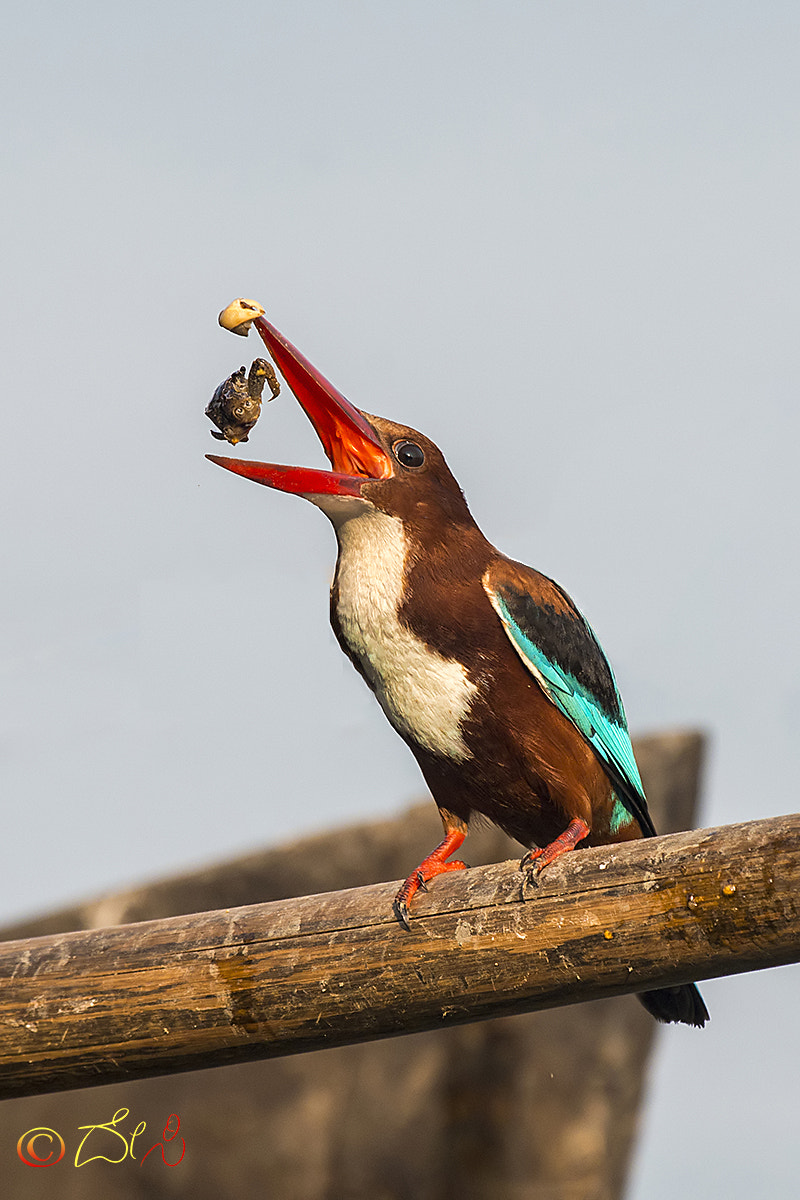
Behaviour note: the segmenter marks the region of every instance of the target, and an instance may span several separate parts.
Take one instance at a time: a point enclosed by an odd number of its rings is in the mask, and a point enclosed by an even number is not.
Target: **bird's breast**
[[[471,756],[462,733],[463,723],[478,689],[461,662],[441,655],[413,632],[399,615],[403,603],[408,545],[402,521],[375,509],[344,522],[337,528],[339,551],[336,579],[336,617],[343,640],[360,665],[388,719],[399,732],[429,751],[460,762]]]

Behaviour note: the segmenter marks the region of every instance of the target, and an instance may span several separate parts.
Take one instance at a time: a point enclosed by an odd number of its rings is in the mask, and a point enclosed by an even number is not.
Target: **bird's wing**
[[[622,804],[636,819],[645,835],[655,835],[630,739],[622,703],[613,674],[594,633],[567,594],[550,579],[522,565],[498,557],[486,570],[482,584],[515,650],[551,702],[572,722],[600,759]]]

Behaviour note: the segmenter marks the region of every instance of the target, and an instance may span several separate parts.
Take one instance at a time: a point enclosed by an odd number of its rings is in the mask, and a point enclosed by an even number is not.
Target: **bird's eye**
[[[422,466],[425,460],[425,455],[423,449],[416,443],[409,441],[399,441],[393,445],[393,451],[396,458],[401,465],[411,468],[417,468]]]

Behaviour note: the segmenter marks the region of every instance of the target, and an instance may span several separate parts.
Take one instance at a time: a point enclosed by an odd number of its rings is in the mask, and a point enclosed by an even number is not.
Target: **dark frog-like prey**
[[[218,429],[210,431],[212,436],[220,440],[226,440],[232,445],[248,441],[249,433],[259,418],[262,407],[262,397],[265,381],[270,385],[271,399],[279,394],[280,386],[273,366],[264,358],[256,358],[246,375],[244,365],[218,386],[206,409],[206,414]]]

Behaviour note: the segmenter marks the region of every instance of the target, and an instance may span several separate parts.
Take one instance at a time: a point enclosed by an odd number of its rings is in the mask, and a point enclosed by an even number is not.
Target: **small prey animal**
[[[217,387],[206,409],[206,414],[219,430],[210,430],[212,436],[220,440],[226,440],[233,445],[249,441],[249,434],[259,418],[262,408],[262,396],[265,382],[269,383],[272,400],[280,393],[280,385],[273,367],[265,358],[255,358],[247,374],[244,365]]]

